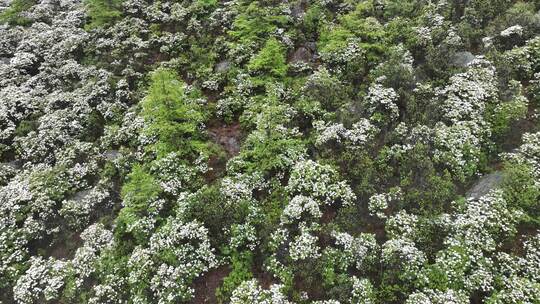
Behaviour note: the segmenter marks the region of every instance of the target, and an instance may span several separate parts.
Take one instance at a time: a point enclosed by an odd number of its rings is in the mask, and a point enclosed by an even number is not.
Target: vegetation
[[[0,23],[7,23],[13,26],[18,25],[24,26],[25,25],[29,25],[32,21],[32,20],[22,15],[25,11],[29,10],[32,6],[36,4],[36,1],[32,0],[15,0],[10,3],[8,8],[0,12]]]
[[[419,0],[156,1],[116,0],[51,1],[12,0],[0,6],[0,303],[49,303],[384,304],[540,303],[540,5],[538,1],[478,0],[423,1]]]

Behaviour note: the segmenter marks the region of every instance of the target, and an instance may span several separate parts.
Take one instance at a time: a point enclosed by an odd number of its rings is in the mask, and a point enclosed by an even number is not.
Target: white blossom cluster
[[[419,271],[427,260],[425,253],[420,250],[413,241],[404,237],[399,237],[386,241],[382,246],[382,252],[381,257],[383,262],[387,265],[395,265],[400,267],[404,272],[403,274],[412,278],[416,277]]]
[[[392,189],[387,193],[376,194],[372,195],[369,199],[368,206],[369,212],[370,210],[370,215],[379,217],[380,219],[384,219],[387,217],[385,213],[389,207],[389,203],[395,201],[393,202],[401,200],[402,194],[401,189],[398,187]]]
[[[405,210],[401,210],[387,219],[385,227],[387,234],[390,238],[396,238],[400,236],[406,238],[415,240],[417,238],[418,230],[418,216],[414,214],[409,213]]]
[[[380,84],[376,83],[369,88],[368,93],[365,99],[367,110],[371,120],[377,122],[381,120],[391,122],[396,120],[399,116],[399,109],[396,103],[398,96],[393,88],[386,88]],[[374,114],[383,115],[383,117],[378,117]]]
[[[249,223],[242,223],[244,224],[239,224],[232,227],[231,230],[230,247],[237,249],[243,247],[241,246],[245,246],[250,250],[255,250],[255,249],[259,243],[259,241],[255,227]]]
[[[497,242],[494,236],[501,237],[503,235],[512,233],[515,229],[516,222],[521,214],[520,212],[508,208],[501,190],[493,190],[488,194],[478,199],[472,198],[468,199],[461,212],[453,216],[449,221],[450,227],[453,232],[445,242],[450,246],[460,246],[468,250],[482,251],[489,252],[495,251]]]
[[[66,262],[60,261],[53,258],[45,259],[41,257],[32,257],[29,262],[30,268],[17,281],[13,291],[15,300],[19,303],[25,303],[32,304],[42,299],[49,301],[58,297],[60,290],[64,284],[64,277],[66,274]]]
[[[464,304],[469,303],[469,298],[464,294],[450,289],[446,291],[432,290],[428,290],[411,294],[407,299],[406,304]]]
[[[452,76],[448,85],[437,93],[443,100],[440,108],[443,115],[443,121],[438,123],[435,127],[435,135],[434,142],[435,146],[434,159],[438,162],[448,165],[455,175],[462,179],[476,173],[482,146],[491,133],[489,125],[484,119],[486,106],[497,98],[497,89],[495,85],[495,69],[487,60],[478,59],[469,64],[469,69],[465,72]]]
[[[110,194],[107,188],[102,185],[98,185],[90,189],[79,192],[72,198],[62,201],[62,206],[59,212],[62,216],[68,220],[70,225],[76,229],[79,229],[88,225],[89,223],[92,212],[96,210],[98,205],[108,201],[110,198]]]
[[[360,279],[355,276],[352,277],[353,287],[350,302],[352,304],[372,304],[376,302],[373,285],[368,279],[364,278]]]
[[[82,1],[36,1],[23,15],[31,22],[26,26],[0,26],[0,155],[13,154],[12,171],[0,174],[0,211],[0,274],[3,286],[12,286],[19,302],[23,303],[57,299],[64,284],[60,279],[70,269],[78,279],[87,276],[100,251],[84,245],[77,250],[72,260],[61,261],[51,256],[50,247],[67,245],[66,235],[83,231],[95,220],[99,213],[113,208],[113,197],[109,194],[114,186],[108,178],[97,178],[107,160],[106,153],[113,145],[102,142],[100,137],[101,119],[112,122],[128,107],[129,89],[124,79],[114,84],[112,73],[91,64],[82,64],[81,52],[94,37],[83,29],[86,18]],[[29,259],[29,252],[37,249],[44,252]],[[86,236],[82,233],[82,242]]]
[[[361,119],[361,120],[353,124],[351,129],[347,129],[340,123],[326,123],[323,121],[316,121],[313,123],[314,127],[318,133],[315,141],[316,145],[323,145],[329,142],[334,142],[339,143],[343,142],[346,146],[354,149],[358,149],[369,143],[377,133],[377,128],[367,119]]]
[[[379,252],[379,245],[378,245],[374,234],[365,233],[361,234],[357,237],[354,237],[347,233],[343,232],[333,232],[332,235],[336,241],[336,246],[341,254],[341,264],[348,266],[353,266],[359,270],[364,270],[368,268],[366,266],[371,264],[378,258]]]
[[[292,261],[297,261],[309,259],[317,259],[320,255],[320,249],[317,243],[318,241],[318,237],[312,234],[311,230],[313,230],[315,226],[307,227],[300,223],[300,231],[299,235],[295,236],[289,244],[289,254]]]
[[[220,190],[224,197],[226,205],[233,206],[243,202],[247,202],[254,203],[255,201],[253,196],[255,190],[261,190],[264,186],[264,181],[261,175],[257,173],[251,174],[237,174],[232,176],[228,176],[224,178],[221,182],[221,186]]]
[[[494,303],[534,303],[540,300],[540,262],[540,253],[539,249],[540,241],[540,236],[537,232],[537,234],[528,238],[523,244],[523,248],[526,253],[522,256],[517,256],[502,252],[497,254],[497,262],[499,266],[495,273],[499,276],[501,287],[488,299]]]
[[[453,286],[462,286],[462,289],[454,291],[467,299],[474,291],[491,292],[495,287],[496,279],[494,275],[497,266],[494,255],[499,246],[502,238],[515,232],[517,221],[521,213],[508,207],[501,190],[494,190],[479,199],[471,198],[459,207],[456,213],[446,216],[445,224],[450,231],[444,242],[445,248],[437,253],[435,265],[442,271],[449,282]],[[419,276],[422,281],[429,282],[429,278],[425,276],[424,269]],[[420,295],[411,296],[413,298],[422,296]]]
[[[112,233],[104,228],[102,224],[95,224],[88,227],[80,236],[84,243],[76,252],[72,260],[64,261],[51,257],[45,259],[39,256],[30,258],[30,267],[17,281],[13,289],[14,297],[18,303],[35,303],[43,300],[50,301],[58,298],[66,284],[66,280],[70,274],[74,275],[76,279],[75,283],[77,288],[81,287],[85,278],[95,271],[95,264],[99,257],[100,252],[111,247],[113,243],[112,238]]]
[[[344,205],[351,205],[356,197],[350,188],[344,181],[340,181],[336,172],[332,167],[320,164],[311,160],[302,160],[293,167],[286,189],[292,198],[286,206],[281,215],[280,228],[274,231],[271,237],[271,246],[274,253],[267,267],[273,274],[283,280],[289,273],[289,263],[309,259],[317,259],[322,256],[319,241],[320,221],[325,207],[335,205],[340,202]],[[350,256],[350,260],[355,258]]]
[[[354,62],[360,62],[364,60],[366,52],[361,46],[361,38],[349,38],[347,41],[345,46],[331,51],[321,51],[321,59],[325,62],[327,67],[332,71],[338,73],[343,73],[349,64],[350,65]],[[380,25],[377,21],[372,19],[373,22],[380,26]]]
[[[112,232],[108,230],[101,224],[93,224],[81,233],[81,238],[84,242],[83,246],[78,248],[72,260],[70,261],[74,270],[78,277],[76,283],[79,288],[82,284],[84,279],[90,276],[95,270],[95,266],[100,257],[101,252],[108,250],[114,246],[114,242]]]
[[[289,193],[298,195],[303,194],[317,200],[322,204],[327,205],[331,205],[340,202],[344,205],[349,205],[353,203],[356,198],[349,185],[344,181],[338,180],[337,172],[331,167],[327,165],[322,165],[312,160],[298,161],[292,169],[287,187]]]
[[[151,170],[159,180],[159,184],[164,191],[173,195],[178,195],[181,191],[185,191],[190,183],[199,175],[205,173],[207,169],[205,159],[202,155],[195,161],[195,166],[183,164],[180,156],[176,152],[172,152],[167,155],[153,162]]]
[[[230,300],[230,304],[252,304],[256,303],[265,304],[292,304],[282,292],[283,285],[271,285],[269,289],[265,289],[261,288],[256,280],[243,281],[235,290],[234,290]]]
[[[512,70],[518,72],[523,78],[528,79],[532,79],[535,73],[539,73],[536,68],[540,62],[537,55],[536,55],[540,49],[540,37],[536,37],[526,42],[524,46],[514,48],[504,53],[503,57],[508,66],[512,67]]]
[[[178,219],[170,218],[165,225],[161,227],[151,236],[148,248],[137,247],[132,253],[128,262],[129,272],[127,280],[134,288],[141,282],[148,281],[152,298],[146,300],[140,290],[133,289],[132,296],[140,301],[148,302],[155,298],[156,303],[176,303],[180,301],[188,301],[193,297],[194,291],[191,285],[192,281],[203,273],[216,266],[218,262],[209,242],[206,228],[197,222],[189,222],[185,223]]]

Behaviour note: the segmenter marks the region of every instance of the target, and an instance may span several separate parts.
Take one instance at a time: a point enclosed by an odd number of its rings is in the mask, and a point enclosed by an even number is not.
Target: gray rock
[[[241,144],[239,139],[241,134],[240,126],[237,124],[230,126],[224,126],[216,127],[208,131],[208,135],[218,144],[222,146],[227,153],[231,156],[236,156],[240,152]]]
[[[462,51],[464,52],[457,52],[453,57],[451,61],[452,65],[459,67],[466,67],[470,63],[476,58],[473,54],[467,51]]]
[[[215,69],[216,72],[225,72],[230,69],[231,65],[231,62],[227,60],[225,60],[216,64]]]
[[[298,3],[291,8],[291,15],[296,19],[302,19],[305,14],[307,7],[307,1],[299,1]]]
[[[476,183],[466,194],[466,198],[479,198],[487,194],[492,190],[497,188],[501,185],[503,181],[504,175],[501,171],[497,171],[486,175],[480,178]]]
[[[16,161],[12,161],[5,163],[0,164],[1,165],[8,167],[14,170],[17,170],[21,168],[21,164],[18,161],[14,160]]]
[[[317,51],[316,42],[306,42],[305,45],[305,47],[309,49],[312,53],[315,53]]]
[[[83,190],[78,192],[73,195],[72,200],[77,202],[81,202],[90,194],[91,190]]]
[[[296,50],[291,57],[290,63],[300,62],[309,62],[312,60],[313,56],[311,51],[307,48],[303,46],[302,46],[297,49]]]
[[[236,155],[239,153],[240,149],[240,144],[238,141],[235,137],[230,137],[227,141],[226,145],[227,149],[231,155]]]
[[[121,153],[117,150],[109,150],[105,152],[104,152],[103,156],[108,160],[114,160],[120,157],[121,155]]]

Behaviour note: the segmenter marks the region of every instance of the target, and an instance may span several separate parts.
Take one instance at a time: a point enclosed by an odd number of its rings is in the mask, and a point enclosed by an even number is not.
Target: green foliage
[[[128,233],[128,227],[132,226],[142,219],[146,215],[154,211],[149,205],[158,198],[162,190],[154,177],[146,171],[145,167],[136,164],[128,176],[128,181],[122,186],[122,197],[125,205],[120,212],[116,220],[116,227],[115,232],[117,239],[126,241],[125,237],[130,235],[133,236],[138,243],[144,243],[148,236],[146,232],[139,229],[141,227],[130,229],[132,233]],[[121,247],[129,251],[130,245],[129,241],[120,243]]]
[[[158,198],[161,191],[161,189],[155,178],[140,165],[135,165],[130,173],[127,177],[128,181],[124,185],[122,189],[122,196],[126,205],[126,207],[136,214],[143,214],[150,211],[148,208],[148,204],[152,201]]]
[[[15,25],[26,26],[31,24],[31,20],[21,15],[21,13],[25,12],[38,2],[35,0],[13,0],[10,4],[9,8],[0,13],[0,24],[4,23],[8,23],[10,25]]]
[[[384,47],[382,43],[385,36],[385,31],[383,26],[373,17],[367,17],[366,5],[359,4],[354,11],[339,18],[339,24],[336,26],[324,26],[320,33],[319,46],[321,53],[335,53],[345,48],[351,39],[360,39],[360,45],[367,53],[367,58],[368,62],[377,61],[379,57],[384,51]]]
[[[234,251],[231,256],[232,270],[224,279],[222,284],[216,291],[216,296],[219,303],[227,303],[235,288],[239,286],[242,282],[254,278],[251,270],[253,266],[253,255],[251,252],[247,251],[238,252]]]
[[[250,61],[247,67],[250,71],[254,72],[258,72],[268,74],[273,77],[282,78],[286,75],[287,71],[287,66],[285,56],[285,50],[281,43],[274,38],[269,38],[266,42],[264,46]]]
[[[320,69],[313,74],[307,81],[303,89],[303,96],[309,101],[315,101],[325,110],[331,112],[337,110],[342,105],[351,99],[349,96],[351,90],[346,86],[336,77],[330,74],[328,70],[324,69]]]
[[[383,14],[386,19],[390,19],[398,17],[403,17],[412,18],[416,16],[420,12],[422,7],[423,7],[424,3],[423,1],[407,0],[389,0],[385,1],[384,10]]]
[[[85,141],[92,142],[96,140],[103,134],[105,121],[104,117],[97,111],[92,111],[88,116],[86,123],[85,133],[83,137]]]
[[[240,155],[246,162],[245,170],[248,172],[263,172],[274,173],[280,170],[285,169],[291,165],[289,160],[287,154],[300,154],[304,149],[302,140],[294,138],[289,138],[285,136],[278,130],[272,130],[268,129],[264,139],[253,137],[248,139],[245,144],[245,148]]]
[[[20,122],[15,131],[15,135],[18,136],[24,136],[31,132],[32,131],[36,131],[40,123],[36,120],[30,119],[28,120],[24,120]]]
[[[227,237],[223,232],[222,227],[230,227],[246,215],[246,211],[242,205],[229,208],[223,204],[223,199],[219,183],[216,184],[205,186],[198,190],[190,202],[189,207],[183,212],[186,212],[186,217],[192,219],[196,219],[204,223],[209,232],[209,236],[214,245],[217,246],[228,241]]]
[[[37,193],[44,195],[50,199],[54,201],[59,201],[72,192],[72,187],[67,177],[68,177],[66,167],[61,165],[62,166],[57,166],[37,172],[31,176],[30,183],[30,187]]]
[[[109,25],[113,22],[117,20],[122,16],[121,7],[123,0],[84,0],[84,3],[87,9],[87,13],[91,21],[86,26],[87,29],[92,29]]]
[[[145,130],[148,135],[157,137],[156,143],[150,147],[157,154],[158,158],[172,152],[178,152],[182,157],[194,158],[207,149],[206,144],[202,140],[199,130],[199,126],[205,121],[206,117],[200,105],[194,100],[189,98],[184,89],[184,84],[180,81],[178,76],[174,71],[166,69],[158,69],[151,74],[150,84],[147,95],[142,102],[142,108],[141,116],[144,117],[148,125]]]
[[[357,5],[356,9],[350,13],[339,16],[337,24],[331,23],[327,23],[322,25],[320,30],[319,41],[317,45],[322,60],[333,70],[339,71],[340,76],[355,85],[360,84],[364,76],[381,61],[381,57],[385,51],[385,28],[380,24],[378,20],[369,13],[372,9],[371,5],[366,5],[364,1],[362,4]]]
[[[447,276],[444,270],[440,269],[440,265],[434,264],[433,265],[429,265],[424,269],[423,274],[428,280],[422,279],[429,282],[429,286],[423,286],[431,289],[438,290],[448,290],[449,281]],[[420,285],[424,285],[421,282]]]
[[[478,27],[487,25],[488,22],[492,20],[497,16],[504,12],[509,8],[513,1],[507,0],[473,0],[467,3],[467,7],[464,11],[464,17],[469,23]],[[456,7],[456,9],[460,9],[460,7]]]
[[[508,133],[513,123],[520,119],[525,118],[528,108],[527,100],[522,98],[516,98],[509,102],[505,102],[498,105],[492,110],[492,113],[488,120],[491,124],[492,133],[495,139],[499,141],[502,141]]]
[[[271,33],[275,32],[275,31],[279,25],[283,25],[287,22],[287,18],[285,16],[271,13],[261,6],[259,1],[253,1],[237,16],[233,23],[231,32],[229,30],[229,35],[243,45],[249,45],[254,42],[262,42]]]
[[[315,39],[318,35],[318,31],[324,19],[324,11],[319,5],[315,4],[316,5],[310,5],[306,12],[304,17],[302,21],[303,23],[303,28],[304,30],[300,33],[308,38]]]
[[[504,178],[502,187],[504,190],[504,197],[510,206],[521,208],[526,212],[525,220],[532,222],[536,222],[536,225],[540,225],[540,206],[538,203],[540,199],[540,190],[536,184],[535,186],[535,177],[531,169],[528,165],[516,163],[506,163],[504,171]]]
[[[120,0],[84,0],[86,19],[75,23],[75,35],[83,22],[91,33],[83,39],[66,36],[55,54],[37,52],[18,38],[40,28],[11,27],[31,24],[24,11],[31,12],[36,0],[14,0],[0,15],[0,23],[6,23],[7,42],[0,44],[0,65],[8,66],[9,77],[0,86],[0,96],[9,100],[0,109],[0,173],[0,198],[10,210],[0,235],[0,257],[8,261],[0,264],[0,302],[11,302],[20,278],[29,268],[31,255],[57,258],[51,247],[78,236],[80,231],[65,233],[62,229],[77,219],[58,211],[65,201],[79,203],[91,222],[101,222],[115,231],[111,249],[98,249],[110,236],[92,234],[74,260],[60,257],[66,268],[61,297],[49,300],[56,303],[114,302],[189,302],[188,285],[197,295],[213,293],[220,303],[228,303],[235,288],[255,277],[263,290],[273,283],[285,285],[282,290],[272,289],[274,297],[281,292],[293,303],[329,302],[352,303],[414,303],[408,296],[416,292],[436,303],[453,299],[436,300],[437,293],[451,290],[475,303],[496,297],[511,266],[528,264],[522,240],[540,227],[540,195],[535,168],[537,139],[504,164],[503,203],[484,210],[463,196],[489,164],[500,163],[494,152],[510,151],[523,132],[537,132],[540,79],[539,1],[483,0],[428,1],[424,0],[219,1],[211,0],[124,3]],[[201,253],[182,224],[194,220],[221,266],[215,272],[202,265],[196,273],[187,271]],[[47,16],[78,15],[55,3],[50,12],[34,15],[59,38],[67,28]],[[291,249],[309,250],[311,240],[297,237],[308,231],[316,240],[318,254],[297,263]],[[76,129],[68,123],[57,124],[50,115],[73,105]],[[365,247],[352,238],[364,233],[374,236],[377,248]],[[218,290],[204,290],[206,281],[216,275],[226,275]],[[516,210],[524,212],[518,224],[496,225]],[[74,149],[80,142],[92,151],[82,156]],[[516,269],[511,276],[530,276],[529,269]],[[310,60],[288,64],[288,60],[306,55]],[[499,238],[503,230],[522,235]],[[80,243],[62,245],[72,253]],[[44,145],[30,133],[38,129]],[[500,32],[515,25],[513,34],[505,35]],[[76,263],[89,258],[88,269]],[[372,212],[379,199],[382,212]],[[466,66],[470,53],[477,59]],[[499,216],[487,209],[502,209]],[[486,283],[489,292],[478,291]]]
[[[217,5],[218,1],[219,0],[197,0],[197,3],[202,6],[205,7],[212,7]]]

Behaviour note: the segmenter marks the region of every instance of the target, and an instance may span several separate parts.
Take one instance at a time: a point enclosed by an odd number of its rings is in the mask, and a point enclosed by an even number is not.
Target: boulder
[[[299,62],[309,62],[311,61],[313,57],[313,53],[306,47],[304,46],[300,46],[302,47],[297,48],[290,58],[290,62],[292,63]]]
[[[225,72],[230,69],[231,65],[231,62],[227,60],[225,60],[216,64],[215,69],[216,72],[220,73]]]
[[[477,199],[487,194],[492,190],[498,188],[502,183],[504,178],[504,174],[500,171],[496,171],[486,175],[480,178],[475,184],[472,188],[467,191],[466,196],[468,198],[473,198]]]
[[[470,63],[477,57],[471,53],[467,51],[462,51],[464,52],[457,52],[453,57],[451,61],[453,66],[462,67],[467,67],[469,63]]]

